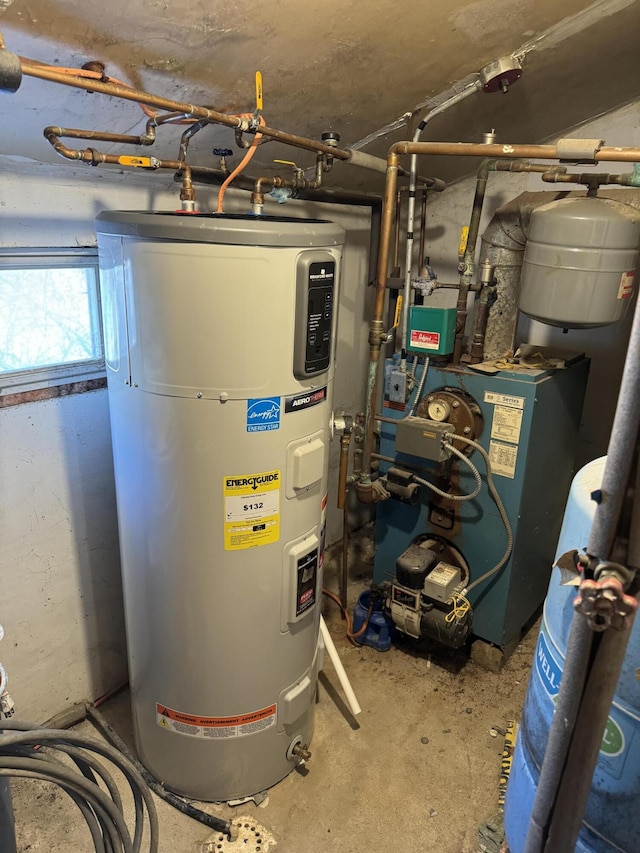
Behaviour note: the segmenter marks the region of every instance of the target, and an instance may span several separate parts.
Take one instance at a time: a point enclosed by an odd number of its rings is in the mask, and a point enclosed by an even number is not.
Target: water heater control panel
[[[330,363],[333,332],[336,262],[332,256],[327,255],[323,258],[322,253],[314,252],[303,255],[298,261],[296,287],[296,325],[294,349],[294,374],[297,379],[303,379],[326,371]]]

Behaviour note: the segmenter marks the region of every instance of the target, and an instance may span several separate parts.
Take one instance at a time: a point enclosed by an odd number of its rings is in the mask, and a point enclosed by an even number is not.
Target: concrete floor
[[[366,647],[353,647],[344,638],[344,626],[336,606],[325,599],[323,611],[363,711],[357,720],[351,717],[342,699],[339,684],[327,655],[320,682],[311,760],[303,772],[295,772],[271,790],[263,806],[204,806],[229,820],[246,816],[248,840],[219,846],[218,835],[158,801],[161,828],[160,853],[218,853],[234,850],[288,853],[366,853],[371,849],[407,853],[481,853],[477,827],[496,814],[503,738],[495,732],[520,715],[537,632],[531,629],[499,675],[483,670],[471,660],[426,650],[418,653],[409,646],[381,653]],[[75,807],[53,787],[35,782],[13,785],[19,852],[80,853],[93,848]],[[350,585],[350,597],[354,602],[370,574],[370,546],[367,539],[354,542],[351,565],[358,566]],[[111,699],[102,710],[126,741],[131,742],[131,723],[127,691]],[[328,587],[336,591],[336,559],[330,559],[326,574]],[[78,727],[83,733],[96,734],[87,721]],[[251,832],[253,826],[266,831],[261,837]]]

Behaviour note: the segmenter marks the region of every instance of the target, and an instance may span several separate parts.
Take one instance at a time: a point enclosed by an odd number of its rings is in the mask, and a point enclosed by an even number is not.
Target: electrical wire
[[[152,795],[140,773],[131,761],[108,744],[74,732],[40,728],[34,724],[7,720],[0,722],[0,777],[35,779],[58,785],[79,808],[91,835],[96,853],[141,853],[143,849],[153,853],[158,852],[158,820]],[[104,757],[121,772],[128,783],[134,803],[134,832],[132,837],[124,817],[122,800],[110,772],[96,756]],[[149,827],[148,841],[144,848],[142,844],[145,821],[145,810]],[[65,756],[76,765],[77,770],[61,759]],[[101,780],[106,791],[100,785]]]
[[[218,193],[217,206],[217,213],[223,213],[223,204],[225,192],[229,185],[244,169],[254,155],[262,137],[262,133],[256,132],[255,136],[251,145],[247,150],[244,157],[231,173],[227,177],[221,185]],[[238,114],[238,118],[252,118],[254,114]],[[265,119],[259,115],[259,123],[261,127],[266,124]]]
[[[496,505],[507,534],[507,544],[503,555],[496,565],[475,580],[461,592],[463,596],[467,596],[470,591],[496,574],[506,563],[510,557],[513,545],[513,532],[503,503],[493,481],[491,461],[487,452],[480,444],[464,436],[456,435],[451,436],[452,440],[460,441],[472,447],[482,455],[486,464],[486,478],[489,491]]]
[[[368,626],[374,606],[374,597],[370,594],[370,600],[369,607],[363,625],[357,632],[353,633],[351,620],[349,612],[342,604],[339,598],[327,589],[323,588],[322,592],[339,606],[345,620],[347,628],[346,635],[354,644],[356,639],[364,634]]]
[[[475,488],[471,493],[465,494],[454,494],[448,493],[442,490],[429,481],[414,473],[414,481],[428,488],[440,496],[449,500],[459,502],[470,500],[476,497],[479,493],[482,486],[481,474],[469,458],[447,441],[442,441],[443,446],[464,463],[471,471],[475,480]],[[450,438],[458,438],[458,436],[451,435]]]
[[[222,832],[231,838],[232,828],[231,823],[197,808],[181,797],[166,789],[158,780],[154,778],[138,760],[99,710],[89,703],[86,708],[88,717],[119,752],[133,765],[149,787],[155,794],[182,813],[191,818],[196,820],[217,832]]]
[[[424,364],[417,390],[414,397],[408,416],[410,417],[414,414],[417,404],[421,397],[429,368],[430,361],[429,357],[425,357]],[[414,365],[414,374],[415,372],[415,363]],[[416,363],[417,361],[417,355],[416,357]]]
[[[471,609],[471,604],[463,594],[459,593],[454,593],[451,600],[452,602],[452,609],[445,617],[445,622],[450,623],[457,621],[462,620]]]

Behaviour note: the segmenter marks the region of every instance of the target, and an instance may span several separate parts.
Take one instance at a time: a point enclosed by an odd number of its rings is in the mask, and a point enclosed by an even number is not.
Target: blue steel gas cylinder
[[[581,853],[636,853],[640,850],[640,682],[638,678],[640,663],[640,619],[636,619],[603,739],[581,830],[575,850]],[[514,754],[505,803],[505,830],[510,853],[519,853],[523,851],[536,788],[562,673],[576,587],[560,585],[560,571],[556,568],[553,572],[544,606],[543,617]],[[605,457],[587,464],[574,478],[567,504],[557,550],[559,556],[575,548],[582,550],[586,547],[596,506],[589,495],[601,486]]]

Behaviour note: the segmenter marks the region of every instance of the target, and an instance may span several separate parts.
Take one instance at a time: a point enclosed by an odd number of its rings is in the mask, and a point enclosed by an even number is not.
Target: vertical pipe
[[[388,158],[388,162],[381,222],[381,233],[378,257],[376,290],[373,316],[369,334],[370,356],[367,379],[365,434],[364,438],[360,496],[363,502],[371,502],[371,456],[373,449],[373,441],[375,421],[375,405],[377,390],[379,356],[382,343],[384,310],[389,260],[390,242],[393,220],[394,202],[397,189],[398,165],[398,155],[391,153]]]
[[[627,629],[618,633],[609,627],[599,644],[592,667],[586,671],[594,644],[594,636],[584,617],[576,612],[573,617],[563,675],[551,727],[525,846],[525,853],[563,853],[574,848],[580,829],[608,713],[612,703],[629,634]],[[640,334],[640,309],[636,306],[619,396],[610,439],[601,490],[602,498],[597,507],[586,553],[597,561],[610,558],[630,477],[634,451],[637,446],[640,423]],[[582,708],[583,685],[587,684]],[[552,841],[552,836],[559,840],[558,844]]]
[[[460,277],[460,281],[457,304],[456,332],[453,357],[453,364],[459,364],[462,354],[462,348],[467,317],[467,303],[469,291],[475,268],[475,253],[488,176],[492,161],[487,159],[482,162],[477,174],[476,184],[469,227]]]
[[[427,190],[423,188],[421,200],[420,223],[420,236],[419,245],[418,262],[420,265],[423,263],[425,255],[426,227],[427,194]]]
[[[394,244],[393,263],[392,267],[394,275],[399,275],[399,256],[400,234],[401,208],[402,196],[399,190],[396,197],[395,217],[394,238]]]
[[[349,525],[349,519],[348,502],[345,500],[343,508],[343,527],[342,550],[341,578],[340,591],[340,600],[342,606],[346,612],[348,605],[348,571]]]
[[[575,849],[603,736],[634,620],[633,615],[628,617],[622,630],[608,629],[593,642],[596,648],[580,707],[566,763],[560,783],[549,830],[549,836],[544,849],[545,853],[563,853]]]
[[[415,213],[415,198],[417,182],[417,153],[410,152],[409,196],[407,218],[407,234],[405,256],[405,273],[401,333],[403,341],[405,338],[408,325],[410,285],[413,257],[413,233]],[[479,78],[475,78],[472,82],[426,114],[417,127],[413,137],[413,142],[418,143],[427,124],[436,117],[482,89],[482,84]]]

